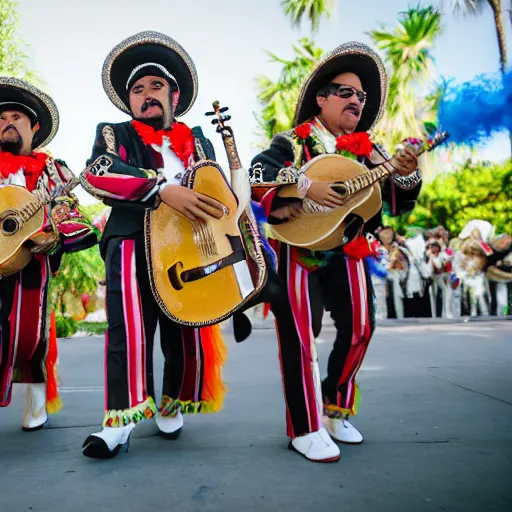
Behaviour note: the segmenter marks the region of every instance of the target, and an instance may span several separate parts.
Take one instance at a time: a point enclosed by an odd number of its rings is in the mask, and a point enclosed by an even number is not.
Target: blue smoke
[[[472,80],[461,84],[445,83],[445,94],[439,105],[438,120],[441,127],[450,133],[450,142],[474,145],[484,142],[493,135],[504,130],[512,130],[512,70],[503,75],[499,74],[485,74],[479,75]]]

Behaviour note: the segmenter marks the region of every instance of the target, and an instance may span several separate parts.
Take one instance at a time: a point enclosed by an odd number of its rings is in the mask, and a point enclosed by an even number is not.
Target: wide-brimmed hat
[[[4,76],[0,76],[0,111],[11,110],[15,110],[23,112],[29,117],[33,127],[37,122],[40,128],[35,132],[32,143],[32,149],[36,149],[48,145],[55,136],[58,130],[59,124],[59,115],[57,107],[53,100],[45,93],[26,81],[17,78]]]
[[[173,85],[178,87],[180,92],[179,102],[175,111],[175,116],[183,115],[190,109],[196,100],[198,89],[198,78],[195,66],[191,58],[179,43],[167,35],[153,31],[144,31],[127,38],[114,47],[104,61],[102,72],[102,80],[104,89],[107,95],[116,107],[127,114],[131,114],[128,99],[128,86],[136,76],[141,77],[144,69],[150,74],[157,74],[165,78]]]
[[[380,57],[368,46],[358,42],[349,42],[341,45],[327,55],[322,60],[303,85],[300,91],[293,126],[297,126],[317,115],[320,111],[316,99],[318,91],[338,75],[345,72],[351,72],[357,75],[361,81],[363,89],[368,95],[356,131],[367,131],[373,127],[382,115],[387,100],[388,86],[388,80],[384,65]]]

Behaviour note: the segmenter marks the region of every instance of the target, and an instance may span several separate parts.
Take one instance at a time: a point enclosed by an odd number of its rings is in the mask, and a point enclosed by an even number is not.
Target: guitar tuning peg
[[[226,107],[219,108],[221,109],[219,111],[222,113],[230,109],[229,108],[229,107],[226,106]]]
[[[219,120],[216,118],[217,119],[213,119],[211,122],[211,124],[215,125],[218,124],[219,124]]]
[[[222,116],[222,119],[225,121],[229,121],[231,118],[231,116],[229,115],[224,115],[226,116]]]
[[[215,112],[207,112],[206,111],[205,116],[212,116],[216,114]]]

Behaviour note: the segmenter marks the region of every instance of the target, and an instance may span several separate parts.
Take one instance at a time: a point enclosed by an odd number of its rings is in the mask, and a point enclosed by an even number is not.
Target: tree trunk
[[[500,0],[488,0],[489,3],[493,11],[499,50],[500,58],[500,69],[503,74],[505,70],[507,58],[506,44],[503,25],[501,17],[501,7]]]
[[[488,0],[493,12],[496,29],[500,58],[500,71],[504,75],[507,61],[506,43],[505,38],[503,24],[501,16],[501,0]],[[509,134],[511,149],[511,160],[512,158],[512,133]],[[508,12],[512,23],[512,10]],[[512,7],[512,0],[511,1],[511,9]]]

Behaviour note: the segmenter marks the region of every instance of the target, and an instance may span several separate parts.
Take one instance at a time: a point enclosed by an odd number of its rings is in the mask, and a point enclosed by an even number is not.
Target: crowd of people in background
[[[489,222],[478,220],[469,221],[458,236],[452,236],[442,225],[430,230],[418,231],[411,237],[400,236],[392,227],[384,226],[379,230],[373,244],[374,252],[378,255],[368,259],[376,292],[378,318],[444,317],[479,316],[512,314],[512,236],[508,234],[495,235],[494,228]]]

